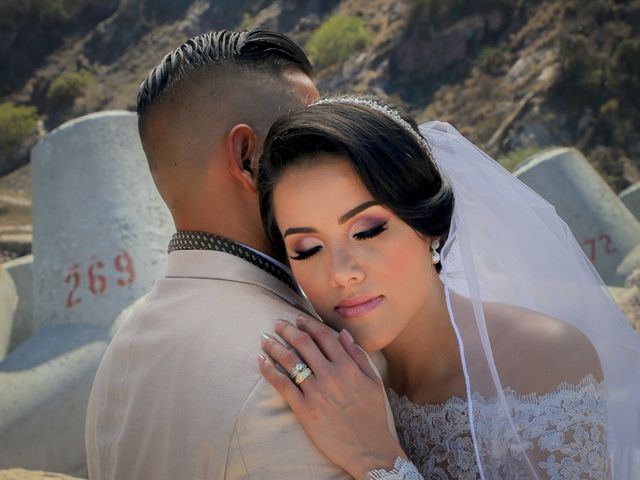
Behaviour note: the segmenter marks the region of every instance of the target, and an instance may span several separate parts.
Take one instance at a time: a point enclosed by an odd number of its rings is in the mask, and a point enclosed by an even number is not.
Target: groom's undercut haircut
[[[166,156],[185,160],[181,150],[170,154],[171,147],[176,147],[181,139],[188,143],[195,159],[199,145],[211,148],[213,138],[239,122],[249,124],[263,139],[275,118],[287,111],[302,105],[297,93],[289,83],[284,74],[288,70],[297,69],[311,78],[313,73],[311,65],[303,50],[285,35],[262,29],[247,31],[215,31],[193,37],[165,56],[159,65],[153,69],[140,86],[137,101],[138,128],[151,167],[154,171]],[[153,122],[153,128],[146,127]],[[153,117],[161,117],[159,122]]]

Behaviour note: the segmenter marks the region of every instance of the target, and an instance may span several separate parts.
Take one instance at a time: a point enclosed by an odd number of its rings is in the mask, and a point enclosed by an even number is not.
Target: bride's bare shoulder
[[[485,316],[495,358],[496,365],[511,386],[517,390],[531,390],[530,386],[535,385],[535,391],[542,394],[553,390],[562,382],[576,384],[589,374],[593,375],[598,381],[602,380],[602,371],[598,355],[590,339],[577,328],[564,321],[518,306],[496,303],[485,303],[484,308]]]

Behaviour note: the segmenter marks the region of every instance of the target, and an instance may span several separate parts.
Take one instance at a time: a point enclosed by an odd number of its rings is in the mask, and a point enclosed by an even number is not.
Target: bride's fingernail
[[[356,343],[355,342],[352,336],[348,331],[349,330],[344,329],[340,332],[352,343]]]
[[[264,332],[261,336],[261,337],[263,341],[267,341],[271,338],[269,334],[265,333]]]
[[[304,316],[300,315],[296,318],[297,324],[302,325],[304,325],[306,322],[306,320]]]
[[[260,363],[264,363],[266,361],[266,357],[262,354],[259,354],[258,357],[258,362]]]

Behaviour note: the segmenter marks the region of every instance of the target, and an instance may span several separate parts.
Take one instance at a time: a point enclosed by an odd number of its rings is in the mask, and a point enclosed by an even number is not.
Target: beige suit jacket
[[[114,336],[97,371],[89,401],[85,435],[90,480],[132,479],[166,480],[185,479],[345,479],[346,475],[317,451],[280,395],[259,373],[256,359],[260,351],[260,337],[263,332],[272,332],[274,322],[279,318],[294,319],[302,311],[310,311],[308,302],[269,274],[241,259],[225,253],[209,251],[174,251],[169,256],[167,276],[159,281]],[[390,429],[393,433],[392,419],[388,412]]]

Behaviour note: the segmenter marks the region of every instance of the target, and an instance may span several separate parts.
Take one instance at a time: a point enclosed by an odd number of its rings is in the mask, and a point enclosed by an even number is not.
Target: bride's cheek
[[[318,281],[318,275],[314,275],[313,272],[306,271],[301,268],[299,269],[293,269],[294,276],[307,297],[317,310],[324,308],[323,301],[322,288]]]
[[[388,245],[386,252],[385,259],[388,265],[392,266],[393,272],[403,272],[414,271],[417,266],[424,267],[429,259],[429,248],[426,243],[409,235],[394,239],[393,245]]]

